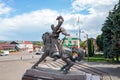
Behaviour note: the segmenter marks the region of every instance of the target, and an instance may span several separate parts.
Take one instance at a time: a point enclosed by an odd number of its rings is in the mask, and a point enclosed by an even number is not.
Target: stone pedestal
[[[38,68],[36,69],[28,69],[25,73],[22,78],[22,80],[86,80],[86,77],[84,73],[77,71],[71,71],[67,74],[64,74],[61,72],[60,71],[47,68]]]

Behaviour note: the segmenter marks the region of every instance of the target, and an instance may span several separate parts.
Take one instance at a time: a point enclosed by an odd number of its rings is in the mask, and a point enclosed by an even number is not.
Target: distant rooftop
[[[24,41],[24,44],[33,44],[29,41]]]

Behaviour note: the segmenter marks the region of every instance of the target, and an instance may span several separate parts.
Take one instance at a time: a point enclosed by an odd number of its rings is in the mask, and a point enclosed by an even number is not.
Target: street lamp
[[[86,45],[87,49],[86,49],[88,61],[89,61],[89,56],[88,45],[88,34],[83,31],[80,33],[84,33],[86,36]]]

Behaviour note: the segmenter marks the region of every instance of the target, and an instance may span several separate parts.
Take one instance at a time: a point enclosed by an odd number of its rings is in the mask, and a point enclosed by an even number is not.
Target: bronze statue
[[[63,24],[64,20],[62,16],[60,16],[55,19],[58,20],[58,23],[55,27],[53,24],[51,25],[52,33],[51,38],[52,36],[52,42],[50,43],[55,44],[52,46],[56,46],[55,47],[54,51],[55,50],[54,52],[56,53],[52,54],[54,56],[54,60],[55,60],[61,55],[60,52],[61,54],[60,50],[61,52],[60,44],[60,40],[58,39],[60,34],[61,33],[66,36],[69,36],[69,34],[67,34],[66,30],[60,26]]]
[[[64,48],[63,47],[62,43],[63,45],[64,40],[66,38],[63,38],[63,41],[62,39],[63,42],[62,42],[61,41],[61,45],[59,40],[58,38],[60,33],[62,33],[66,36],[68,36],[70,35],[66,33],[66,32],[61,26],[64,20],[62,16],[60,16],[55,20],[58,20],[58,23],[55,28],[53,24],[51,27],[53,31],[52,33],[48,32],[44,33],[42,37],[44,45],[44,53],[41,57],[38,62],[35,63],[32,67],[32,68],[36,68],[40,62],[42,62],[47,56],[51,56],[50,57],[55,59],[55,61],[57,57],[57,59],[59,58],[63,60],[66,64],[59,70],[64,72],[62,73],[66,73],[64,74],[68,73],[69,69],[73,66],[76,60],[81,61],[81,58],[82,60],[84,54],[83,50],[79,48],[78,49],[74,49]],[[73,53],[75,53],[78,55],[74,57]]]

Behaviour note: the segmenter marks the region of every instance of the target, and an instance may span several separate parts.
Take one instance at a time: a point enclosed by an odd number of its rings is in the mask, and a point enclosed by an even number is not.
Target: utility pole
[[[77,23],[79,28],[78,33],[79,31],[79,45],[81,41],[80,36],[81,32],[80,25],[80,20],[78,16],[78,20]]]

